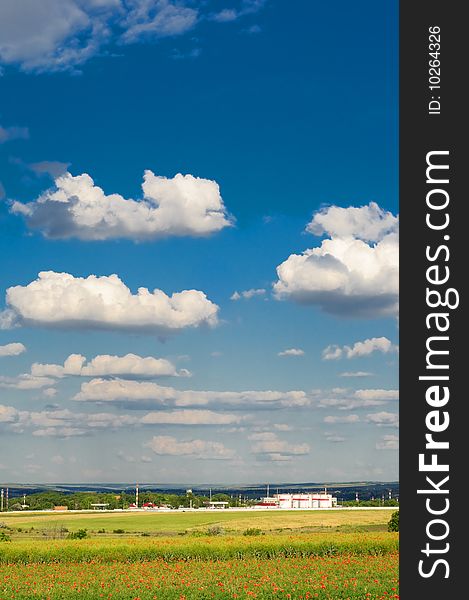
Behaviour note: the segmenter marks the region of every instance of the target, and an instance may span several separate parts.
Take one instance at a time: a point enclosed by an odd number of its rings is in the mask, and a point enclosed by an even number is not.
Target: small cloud
[[[399,427],[399,415],[397,414],[383,411],[376,413],[368,414],[366,417],[367,422],[375,424],[378,426],[391,427]]]
[[[16,356],[21,354],[25,352],[26,348],[23,343],[15,342],[4,345],[0,345],[0,357],[11,356]]]
[[[335,433],[331,432],[325,432],[324,435],[325,439],[329,442],[334,443],[342,443],[346,441],[346,438]]]
[[[218,22],[230,22],[235,20],[238,18],[238,14],[236,10],[226,8],[215,14],[211,17],[211,20]]]
[[[360,421],[360,420],[359,416],[355,414],[350,414],[352,415],[342,416],[327,416],[323,419],[325,423],[334,424],[347,424],[356,423]]]
[[[58,161],[40,161],[42,162],[30,163],[26,165],[32,172],[39,176],[46,175],[54,179],[55,179],[65,174],[70,166],[71,163],[62,162]]]
[[[255,24],[243,30],[243,32],[249,34],[253,35],[258,34],[262,32],[262,28],[259,25]]]
[[[225,460],[234,458],[235,454],[234,450],[228,448],[219,442],[195,439],[186,441],[180,441],[171,436],[155,436],[149,441],[143,445],[150,449],[157,455],[184,456],[188,456],[199,459],[204,459]]]
[[[202,52],[202,48],[194,48],[185,52],[178,49],[174,49],[171,53],[171,58],[175,60],[194,59],[198,58]]]
[[[219,351],[215,351],[210,353],[210,356],[216,358],[223,356],[223,353]]]
[[[399,450],[399,440],[398,436],[394,435],[385,435],[381,440],[376,443],[376,450]]]
[[[310,446],[306,443],[296,444],[292,444],[284,440],[279,439],[276,433],[268,432],[256,432],[249,435],[248,438],[255,443],[251,447],[251,453],[262,456],[264,455],[269,459],[273,461],[288,461],[294,456],[300,456],[310,454]]]
[[[266,292],[266,290],[262,288],[258,289],[251,289],[239,292],[235,291],[230,298],[231,300],[236,301],[240,300],[241,299],[250,299],[257,296],[263,296]]]
[[[394,345],[388,338],[384,337],[375,338],[377,337],[356,342],[352,347],[346,345],[342,347],[335,345],[331,345],[324,349],[322,355],[324,360],[336,360],[342,358],[352,359],[354,358],[368,356],[375,352],[379,352],[386,354],[394,352],[398,352],[398,346]]]
[[[0,388],[23,390],[31,390],[40,389],[54,384],[56,380],[46,377],[33,376],[30,374],[22,374],[16,377],[10,377],[0,376]]]
[[[341,377],[364,377],[373,376],[373,373],[369,372],[361,371],[356,371],[354,372],[344,372],[339,375]]]
[[[56,396],[57,394],[58,393],[56,388],[50,387],[51,388],[47,388],[42,391],[42,395],[48,398],[52,398]]]
[[[279,357],[292,356],[304,356],[305,352],[301,349],[295,348],[291,348],[280,352],[278,354]]]
[[[0,144],[15,140],[22,139],[29,139],[29,131],[27,127],[20,127],[16,126],[4,127],[0,124]]]
[[[61,455],[56,455],[51,457],[51,462],[57,465],[61,465],[64,464],[65,460],[64,459]]]

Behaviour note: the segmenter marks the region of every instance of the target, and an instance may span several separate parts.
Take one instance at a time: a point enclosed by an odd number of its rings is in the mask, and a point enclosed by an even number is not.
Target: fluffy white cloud
[[[242,291],[241,292],[235,291],[230,298],[231,300],[236,301],[242,299],[250,299],[257,296],[261,296],[265,294],[266,290],[262,288],[256,289],[253,288],[248,290]]]
[[[147,240],[172,236],[207,236],[233,224],[225,209],[218,185],[215,181],[179,174],[172,178],[161,177],[148,170],[144,172],[143,200],[126,199],[118,194],[106,195],[102,189],[94,184],[93,178],[86,174],[72,176],[69,172],[56,178],[54,188],[47,191],[32,202],[25,204],[13,202],[10,211],[24,216],[30,228],[39,230],[47,238],[76,238],[84,240],[102,240],[120,238],[136,240]]]
[[[4,345],[0,345],[0,357],[7,356],[16,356],[21,354],[26,351],[26,347],[21,343],[15,342]]]
[[[11,126],[9,127],[4,127],[0,124],[0,144],[13,140],[18,139],[29,139],[29,132],[28,128],[24,127]],[[0,53],[1,51],[1,35],[0,37]],[[1,7],[0,12],[1,14]],[[0,26],[1,29],[1,23]]]
[[[395,435],[385,435],[381,440],[376,443],[376,450],[399,450],[399,437]]]
[[[375,337],[356,342],[353,346],[346,345],[342,347],[335,345],[330,345],[324,349],[322,355],[324,360],[334,360],[342,358],[350,359],[359,357],[368,356],[375,352],[380,352],[384,354],[398,351],[398,347],[391,342],[387,337]]]
[[[303,356],[305,353],[302,349],[292,348],[279,352],[278,355],[279,357],[292,356]]]
[[[65,360],[64,365],[33,363],[30,374],[37,376],[63,377],[68,375],[97,377],[118,376],[123,376],[139,378],[148,378],[164,376],[187,376],[191,374],[186,370],[177,371],[176,367],[169,360],[150,357],[142,357],[130,353],[124,356],[98,355],[87,363],[84,356],[77,354],[72,354]]]
[[[210,404],[243,405],[248,405],[254,408],[265,407],[293,407],[306,406],[311,403],[310,397],[303,391],[243,391],[239,392],[223,391],[208,391],[180,390],[167,386],[162,386],[152,382],[146,382],[132,381],[120,379],[108,380],[98,378],[82,384],[81,391],[73,398],[78,401],[107,402],[140,402],[150,401],[159,405],[192,406],[202,406]]]
[[[274,285],[274,293],[277,299],[290,299],[306,304],[317,305],[327,312],[344,316],[369,318],[395,315],[398,307],[398,246],[397,219],[382,211],[372,202],[368,207],[342,209],[331,207],[317,213],[306,229],[316,234],[327,232],[331,237],[322,241],[321,246],[305,250],[302,255],[293,254],[277,268],[278,281]],[[336,211],[340,211],[340,218],[335,225]]]
[[[200,459],[212,459],[223,460],[235,458],[235,451],[226,447],[222,443],[218,442],[195,439],[188,441],[180,441],[171,436],[155,436],[144,445],[149,448],[156,454],[160,455],[183,456],[189,456]]]
[[[319,236],[326,234],[332,237],[338,237],[342,238],[351,236],[366,241],[377,242],[387,235],[398,231],[398,218],[391,213],[382,209],[375,203],[371,202],[370,204],[360,207],[350,207],[344,208],[336,206],[331,206],[318,211],[314,216],[311,222],[307,225],[306,230],[314,235]]]
[[[398,427],[399,425],[399,415],[397,414],[383,411],[381,412],[369,414],[366,416],[366,420],[371,423],[375,424],[379,426],[383,426]]]
[[[69,328],[94,328],[164,333],[204,324],[213,325],[217,323],[218,306],[208,300],[204,293],[196,290],[187,290],[168,296],[161,290],[156,289],[151,292],[146,288],[139,288],[137,294],[133,294],[117,275],[101,276],[91,275],[85,279],[65,273],[49,272],[40,272],[37,279],[25,286],[9,287],[6,294],[6,301],[9,309],[3,311],[5,320],[12,324],[16,320],[20,324]]]

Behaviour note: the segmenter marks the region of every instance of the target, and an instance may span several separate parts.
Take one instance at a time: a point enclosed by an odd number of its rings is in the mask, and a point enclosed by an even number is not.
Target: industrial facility
[[[337,506],[337,499],[326,491],[319,493],[289,493],[275,494],[271,497],[264,497],[260,502],[255,505],[256,508],[267,509],[274,508],[283,509],[303,509],[326,508],[333,508]]]

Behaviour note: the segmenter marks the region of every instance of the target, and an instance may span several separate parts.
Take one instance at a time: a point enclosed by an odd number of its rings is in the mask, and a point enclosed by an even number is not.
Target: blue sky
[[[213,2],[150,0],[48,0],[44,3],[6,1],[0,8],[0,273],[0,479],[7,481],[46,481],[257,482],[397,479],[398,411],[397,241],[398,185],[397,116],[397,3],[339,3],[261,1]]]

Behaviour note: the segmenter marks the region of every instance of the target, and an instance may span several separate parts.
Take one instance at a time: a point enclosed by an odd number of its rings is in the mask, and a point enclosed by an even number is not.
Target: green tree
[[[388,531],[393,532],[398,532],[399,530],[399,511],[394,511],[396,512],[393,512],[390,519],[388,523]]]

